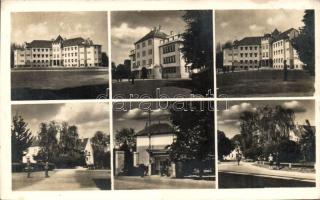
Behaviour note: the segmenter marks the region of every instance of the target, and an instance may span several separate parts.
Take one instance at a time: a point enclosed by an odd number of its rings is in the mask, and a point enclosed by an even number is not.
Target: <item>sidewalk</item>
[[[239,166],[234,162],[223,162],[218,165],[219,172],[250,175],[255,176],[267,177],[271,178],[290,179],[302,181],[315,182],[315,173],[310,173],[294,172],[288,171],[274,170],[266,168],[255,166],[251,163],[241,162]]]

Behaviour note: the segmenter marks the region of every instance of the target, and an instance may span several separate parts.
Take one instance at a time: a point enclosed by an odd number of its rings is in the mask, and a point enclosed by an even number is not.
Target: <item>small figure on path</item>
[[[273,161],[273,156],[270,152],[269,158],[268,156],[269,165],[269,169],[273,169],[273,165],[274,159]]]
[[[280,170],[280,159],[279,152],[277,152],[276,155],[276,166],[277,170]]]
[[[48,178],[49,176],[48,172],[49,174],[49,164],[47,160],[45,163],[44,169],[45,171],[45,177]]]
[[[134,83],[135,76],[133,72],[131,74],[131,84],[135,84]]]
[[[237,151],[236,158],[238,166],[240,165],[241,157],[241,155],[239,151]]]
[[[30,158],[27,158],[27,178],[31,178],[31,165]]]

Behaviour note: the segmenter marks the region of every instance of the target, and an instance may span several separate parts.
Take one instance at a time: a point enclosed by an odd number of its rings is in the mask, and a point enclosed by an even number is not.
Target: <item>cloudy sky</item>
[[[302,19],[304,14],[304,10],[286,10],[281,9],[277,10],[226,10],[222,11],[218,9],[215,14],[216,32],[216,41],[222,44],[229,40],[233,41],[237,39],[239,40],[247,36],[260,36],[266,33],[270,33],[276,28],[280,31],[284,31],[290,28],[295,28],[297,29],[303,25]]]
[[[12,25],[11,42],[22,44],[25,42],[30,42],[33,40],[49,40],[54,39],[60,34],[64,38],[84,37],[84,39],[89,38],[96,44],[102,45],[102,51],[107,52],[107,43],[108,39],[107,26],[108,28],[107,12],[24,12],[20,13],[12,13]]]
[[[28,124],[29,129],[31,130],[32,134],[37,135],[39,128],[39,124],[42,122],[49,122],[53,120],[59,122],[66,121],[70,125],[75,125],[78,127],[78,131],[80,138],[92,137],[96,131],[101,131],[109,135],[109,108],[108,103],[68,103],[66,104],[43,104],[21,105],[16,105],[12,106],[12,113],[13,117],[16,114],[21,115]]]
[[[310,120],[311,125],[315,125],[315,106],[314,101],[310,100],[302,100],[282,101],[278,100],[276,101],[249,101],[251,102],[246,101],[238,102],[240,101],[219,102],[218,107],[218,130],[224,131],[227,137],[231,138],[235,135],[240,133],[239,120],[240,113],[244,111],[255,111],[257,107],[267,105],[271,106],[282,105],[283,107],[293,109],[295,112],[295,122],[299,124],[304,124],[306,119]]]
[[[111,32],[112,42],[111,46],[112,50],[112,60],[117,64],[123,63],[124,59],[129,59],[129,54],[130,50],[134,48],[134,43],[148,33],[153,27],[157,27],[160,25],[163,31],[168,34],[172,31],[176,33],[180,33],[184,32],[185,28],[185,23],[182,18],[184,11],[118,11],[116,12],[111,12]]]
[[[143,103],[114,103],[113,106],[113,130],[115,134],[117,130],[121,130],[123,128],[133,128],[137,132],[141,130],[145,127],[146,123],[148,120],[148,110],[147,108],[151,105],[151,122],[154,123],[159,123],[159,121],[162,123],[169,123],[170,115],[168,109],[161,109],[158,105],[158,101],[156,104],[155,102],[151,104],[150,103],[145,103],[141,102]]]

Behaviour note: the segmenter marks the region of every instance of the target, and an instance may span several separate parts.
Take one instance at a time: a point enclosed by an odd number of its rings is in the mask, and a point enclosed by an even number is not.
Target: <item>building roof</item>
[[[89,139],[90,138],[85,138],[81,140],[81,146],[84,150],[85,148],[87,143]]]
[[[291,32],[295,30],[297,29],[291,28],[281,33],[276,37],[275,38],[276,42],[278,40],[285,39],[289,38],[290,31]]]
[[[85,44],[85,39],[82,38],[82,37],[79,37],[75,38],[64,40],[63,45],[64,46],[75,46]]]
[[[260,45],[261,39],[263,37],[246,37],[241,40],[236,42],[235,43],[236,46],[247,45]]]
[[[170,125],[166,123],[158,123],[156,124],[152,124],[149,126],[147,126],[142,130],[137,133],[136,132],[136,136],[148,136],[150,132],[151,135],[156,135],[167,134],[174,133],[174,128]]]
[[[59,42],[63,41],[63,39],[59,34],[58,37],[53,41],[55,42]]]
[[[151,38],[158,38],[163,39],[167,38],[168,35],[167,34],[163,32],[158,29],[154,29],[152,30],[147,34],[136,42],[134,43],[136,44],[140,42],[144,41]]]
[[[32,42],[28,43],[26,43],[27,48],[51,48],[52,46],[52,41],[48,40],[33,40]]]

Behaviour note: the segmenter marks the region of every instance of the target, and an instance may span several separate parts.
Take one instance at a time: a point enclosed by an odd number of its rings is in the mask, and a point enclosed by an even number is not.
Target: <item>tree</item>
[[[126,128],[124,128],[122,129],[117,131],[115,135],[115,140],[116,146],[118,146],[120,150],[132,149],[134,152],[136,149],[136,145],[135,130],[131,128],[130,129]]]
[[[200,102],[193,102],[194,106],[192,110],[189,106],[184,112],[178,111],[171,109],[171,121],[176,131],[176,141],[172,145],[172,152],[171,156],[173,160],[182,160],[195,159],[200,160],[207,159],[209,156],[214,155],[214,128],[213,124],[214,116],[214,112],[209,110],[200,110]]]
[[[196,161],[197,165],[199,165],[195,167],[199,168],[199,174],[201,178],[203,172],[203,168],[202,164],[205,160],[213,164],[214,150],[215,146],[214,129],[213,120],[214,122],[214,112],[208,109],[201,110],[200,106],[200,102],[194,102],[191,109],[190,104],[184,104],[187,106],[184,111],[176,110],[173,108],[170,110],[171,114],[171,118],[170,120],[174,127],[176,138],[170,147],[169,153],[170,159],[176,162],[179,161],[185,162]]]
[[[62,122],[61,127],[59,130],[60,140],[59,138],[58,149],[58,160],[56,160],[56,164],[60,165],[62,167],[73,167],[78,165],[82,165],[84,162],[84,156],[82,152],[81,146],[81,142],[79,138],[78,129],[76,125],[69,126],[67,122]]]
[[[192,69],[211,68],[213,63],[212,57],[213,53],[213,44],[212,21],[212,12],[208,10],[187,10],[183,16],[183,18],[186,23],[186,30],[182,36],[184,40],[183,43],[183,47],[181,50],[187,63],[190,64]]]
[[[195,75],[192,77],[194,84],[194,90],[199,94],[206,95],[211,88],[212,91],[213,83],[213,33],[212,16],[212,12],[208,10],[187,10],[183,16],[183,18],[186,23],[186,31],[182,34],[183,40],[183,47],[180,52],[182,52],[187,65],[191,67],[191,69],[200,69],[201,71],[199,75]]]
[[[24,150],[25,151],[32,145],[33,139],[32,134],[29,128],[28,129],[28,125],[21,116],[15,115],[12,120],[11,135],[11,146],[12,158],[12,162],[21,162],[22,160]]]
[[[106,53],[107,52],[102,52],[101,55],[101,65],[104,67],[108,67],[109,58],[108,57]]]
[[[94,153],[95,166],[98,168],[103,168],[110,167],[110,155],[107,151],[107,147],[109,146],[110,142],[110,137],[104,133],[100,131],[97,131],[93,137],[91,139],[92,146]]]
[[[41,148],[37,157],[39,160],[53,162],[54,164],[58,156],[58,146],[57,135],[59,130],[59,126],[58,125],[55,121],[52,121],[47,124],[45,123],[41,123],[40,126],[38,135],[38,139],[40,148]]]
[[[297,52],[301,61],[306,64],[306,68],[313,76],[315,73],[315,27],[314,14],[314,10],[305,10],[305,15],[304,13],[303,20],[304,26],[300,28],[300,34],[293,41],[293,45]]]
[[[306,121],[306,125],[303,125],[303,131],[301,135],[300,142],[300,149],[302,153],[302,157],[303,161],[315,162],[315,149],[316,151],[315,142],[315,131],[314,127],[311,126],[309,121],[307,119]]]
[[[131,74],[131,70],[130,66],[125,65],[123,64],[119,64],[116,69],[116,72],[119,78],[129,78],[130,74]]]
[[[222,131],[218,130],[218,159],[221,160],[223,159],[223,156],[226,156],[230,154],[230,153],[234,148],[234,146],[231,140],[224,135],[226,134]]]

